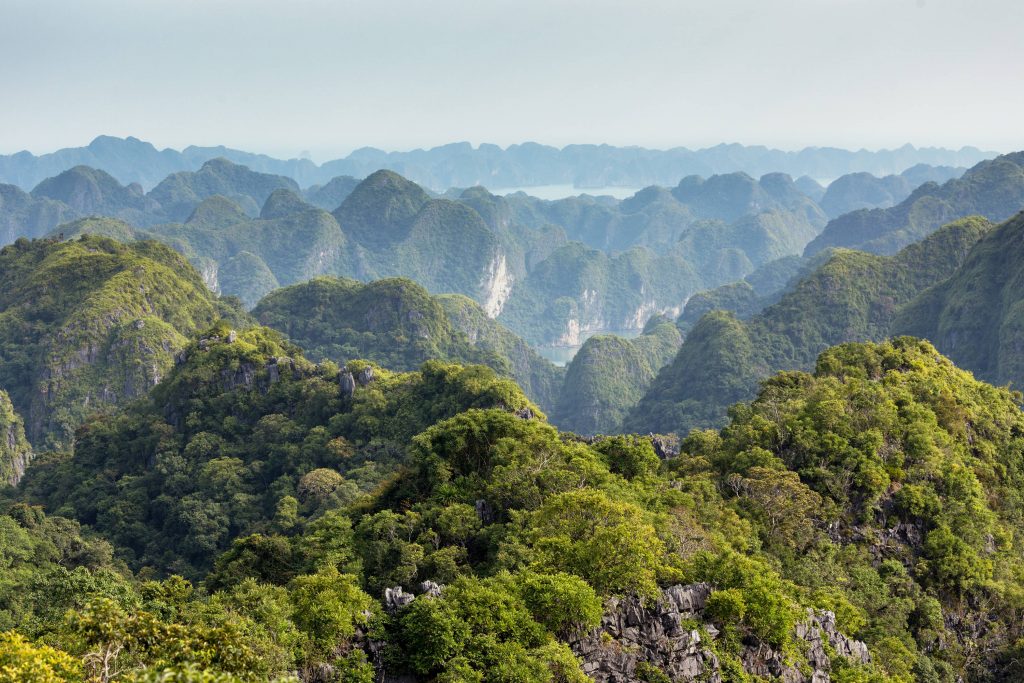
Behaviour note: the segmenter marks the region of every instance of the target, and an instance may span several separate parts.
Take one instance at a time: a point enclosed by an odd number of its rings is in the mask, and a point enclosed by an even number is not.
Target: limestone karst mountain
[[[812,255],[830,247],[848,247],[881,254],[891,254],[934,231],[944,224],[962,217],[977,214],[995,222],[1005,221],[1024,207],[1024,152],[1016,152],[980,162],[959,177],[941,184],[927,183],[919,187],[907,198],[891,208],[858,210],[830,221],[821,234],[807,245],[804,255]]]
[[[761,379],[777,371],[809,369],[823,349],[843,342],[881,340],[889,336],[900,309],[932,286],[942,282],[966,262],[973,247],[991,230],[991,223],[977,216],[952,223],[894,255],[883,256],[841,249],[827,255],[827,260],[794,283],[778,301],[744,321],[722,310],[708,312],[690,329],[675,359],[661,370],[648,392],[624,421],[626,431],[688,433],[692,428],[722,424],[729,405],[754,398]]]
[[[152,241],[125,245],[104,237],[84,237],[68,242],[21,240],[0,250],[0,385],[8,394],[15,410],[24,418],[27,437],[37,450],[70,445],[74,430],[87,415],[144,396],[172,368],[175,355],[198,328],[232,312],[205,288],[199,276],[174,250]]]

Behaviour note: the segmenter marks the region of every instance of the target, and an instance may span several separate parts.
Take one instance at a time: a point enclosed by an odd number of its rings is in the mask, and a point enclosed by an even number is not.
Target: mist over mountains
[[[198,170],[204,163],[219,156],[257,171],[290,177],[303,187],[326,183],[336,176],[364,177],[379,169],[393,170],[415,182],[435,190],[481,184],[490,188],[570,184],[580,188],[618,186],[674,185],[688,174],[705,176],[741,171],[753,176],[776,172],[828,181],[849,173],[864,172],[879,176],[898,174],[915,165],[967,167],[996,155],[970,146],[955,150],[907,145],[896,149],[872,151],[818,147],[792,151],[725,143],[703,149],[676,148],[663,150],[605,145],[570,145],[561,149],[532,142],[502,148],[491,144],[454,143],[426,150],[387,152],[369,147],[356,150],[344,158],[317,164],[307,159],[279,159],[224,147],[189,146],[183,150],[158,149],[150,143],[131,137],[99,136],[86,147],[68,148],[38,156],[26,151],[0,156],[0,180],[27,190],[73,166],[86,165],[106,171],[123,184],[138,183],[147,191],[173,172]]]
[[[758,180],[743,172],[708,176],[686,176],[673,187],[651,186],[624,200],[583,195],[548,202],[519,193],[502,198],[478,186],[437,195],[390,170],[375,171],[363,180],[344,175],[304,189],[290,177],[260,172],[218,156],[196,170],[172,172],[146,193],[137,182],[125,186],[104,170],[78,165],[40,183],[28,193],[13,185],[0,185],[0,236],[6,241],[27,237],[100,234],[124,241],[155,239],[170,245],[190,259],[212,291],[237,296],[250,308],[273,289],[321,275],[340,275],[366,281],[384,277],[411,277],[435,293],[465,294],[533,345],[577,346],[596,331],[641,331],[652,314],[678,315],[687,299],[698,291],[736,281],[778,260],[798,255],[830,219],[809,194],[826,199],[831,191],[808,179],[798,183],[785,173],[767,173]],[[910,177],[943,179],[959,173],[955,168],[917,165],[902,175],[879,178],[866,174],[842,177],[842,203],[886,207],[902,198]]]

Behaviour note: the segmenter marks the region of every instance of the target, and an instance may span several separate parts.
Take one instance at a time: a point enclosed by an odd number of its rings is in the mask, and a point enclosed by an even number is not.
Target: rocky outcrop
[[[351,399],[357,386],[364,387],[371,383],[374,379],[375,375],[373,366],[369,365],[363,365],[360,363],[354,368],[347,366],[340,371],[339,376],[339,382],[342,398]]]
[[[662,460],[670,459],[678,456],[680,452],[680,439],[678,435],[674,434],[650,434],[649,437],[655,452]]]
[[[631,683],[650,679],[651,672],[660,672],[674,683],[695,682],[724,683],[723,669],[717,650],[718,629],[704,618],[705,607],[714,589],[708,582],[686,585],[676,585],[662,590],[656,602],[646,603],[638,598],[612,598],[607,601],[600,626],[569,641],[569,645],[582,662],[582,669],[594,683]],[[831,656],[840,656],[854,664],[869,664],[871,659],[867,646],[842,634],[838,629],[832,612],[808,609],[806,618],[797,624],[792,635],[804,657],[800,663],[765,645],[745,640],[738,659],[747,674],[784,683],[830,683]],[[427,580],[418,585],[416,592],[406,592],[400,585],[384,590],[383,605],[388,614],[396,615],[417,599],[440,596],[445,587]],[[360,645],[381,668],[379,644],[366,638]],[[382,671],[382,680],[415,682],[413,678],[391,676]]]
[[[383,603],[385,610],[389,613],[393,614],[405,608],[419,596],[424,596],[434,598],[439,597],[442,593],[444,589],[444,585],[428,580],[419,583],[417,593],[406,592],[401,586],[390,587],[385,589],[383,595]]]
[[[690,585],[677,585],[663,590],[655,603],[646,606],[638,597],[609,600],[600,627],[579,637],[569,644],[583,662],[583,670],[597,683],[625,683],[638,680],[644,670],[657,669],[674,682],[697,680],[721,683],[720,662],[714,648],[718,629],[703,620],[703,611],[714,588],[704,582]],[[809,610],[806,619],[797,625],[793,636],[806,644],[807,667],[800,667],[766,645],[744,645],[739,657],[746,673],[788,683],[828,683],[831,663],[826,647],[855,663],[867,663],[871,660],[865,644],[848,638],[839,632],[832,612]]]

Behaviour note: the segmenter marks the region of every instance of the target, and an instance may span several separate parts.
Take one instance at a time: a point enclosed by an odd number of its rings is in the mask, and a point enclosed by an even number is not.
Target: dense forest
[[[883,178],[857,176],[824,189],[777,173],[686,177],[673,187],[651,187],[624,201],[585,197],[551,201],[472,188],[437,195],[389,170],[308,187],[220,159],[167,176],[146,193],[93,168],[71,167],[0,210],[19,237],[0,251],[0,682],[587,683],[710,681],[730,682],[947,683],[1014,680],[1023,676],[1024,398],[1003,384],[1020,381],[1018,244],[1024,217],[1005,219],[1017,193],[1016,154],[967,170],[919,168]],[[941,195],[944,226],[884,229],[902,249],[813,247],[865,209],[872,216]],[[581,345],[565,368],[546,360],[536,349],[554,340]]]
[[[755,402],[735,407],[724,430],[694,431],[670,454],[656,440],[628,435],[585,439],[554,429],[517,387],[488,368],[427,361],[415,372],[395,373],[366,361],[312,363],[272,330],[256,326],[237,332],[222,322],[204,331],[146,399],[116,413],[91,417],[77,431],[73,451],[38,454],[17,487],[6,490],[0,623],[6,680],[344,680],[506,680],[515,681],[654,680],[829,675],[834,681],[1001,680],[1018,675],[1021,597],[1021,441],[1020,396],[975,380],[925,343],[911,339],[835,347],[820,356],[813,373],[787,372],[766,380]]]
[[[628,2],[547,1],[227,2],[38,0],[0,3],[0,645],[0,683],[1024,683],[1024,153],[1021,142],[1024,3],[1011,0]]]

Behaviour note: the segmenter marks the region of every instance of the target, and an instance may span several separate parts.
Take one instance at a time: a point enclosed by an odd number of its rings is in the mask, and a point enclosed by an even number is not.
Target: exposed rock
[[[267,385],[261,386],[261,390],[265,391],[269,389],[269,386],[278,381],[280,377],[282,369],[295,370],[295,363],[291,358],[284,356],[279,357],[274,357],[270,359],[266,366],[267,374]]]
[[[391,613],[396,612],[410,604],[416,598],[413,594],[405,592],[400,585],[390,588],[386,588],[384,592],[383,603],[386,610]]]
[[[721,682],[720,663],[711,646],[719,631],[703,620],[703,611],[713,588],[705,583],[673,586],[664,590],[654,604],[646,605],[637,598],[612,599],[607,604],[601,626],[570,643],[573,651],[583,659],[583,670],[597,683],[625,683],[639,680],[637,668],[642,663],[659,669],[673,681],[702,681]],[[838,653],[857,663],[868,664],[870,657],[865,644],[848,638],[837,630],[832,612],[808,610],[807,619],[796,626],[794,637],[807,643],[808,675],[778,652],[764,645],[745,645],[739,656],[746,673],[791,683],[828,683],[831,663],[825,649],[826,642]],[[695,622],[701,624],[702,631],[690,627]]]
[[[367,386],[374,378],[374,369],[370,366],[366,366],[359,371],[355,376],[356,382],[361,386]]]
[[[523,407],[523,408],[516,410],[514,414],[518,418],[526,420],[533,419],[535,415],[532,410],[528,407]]]
[[[512,291],[513,281],[508,267],[507,260],[504,254],[498,254],[488,264],[481,284],[483,304],[481,304],[488,317],[495,318],[500,314]]]
[[[344,369],[340,372],[339,381],[342,398],[350,399],[354,394],[356,383],[352,373],[348,369]]]
[[[420,583],[419,587],[421,595],[432,597],[439,597],[443,591],[443,586],[432,581],[428,580]]]
[[[649,438],[656,454],[663,460],[674,458],[678,456],[680,452],[680,440],[678,435],[672,434],[665,435],[661,434],[650,434]]]
[[[479,499],[475,501],[475,508],[477,516],[484,525],[491,524],[494,520],[494,510],[492,505],[484,499]]]
[[[33,452],[26,438],[23,422],[15,411],[8,395],[5,391],[0,390],[0,482],[14,486],[18,484],[33,456]]]
[[[221,386],[224,391],[231,391],[237,388],[242,387],[249,389],[254,386],[256,377],[256,368],[254,364],[250,363],[240,363],[237,368],[224,368],[220,371],[221,381]]]

